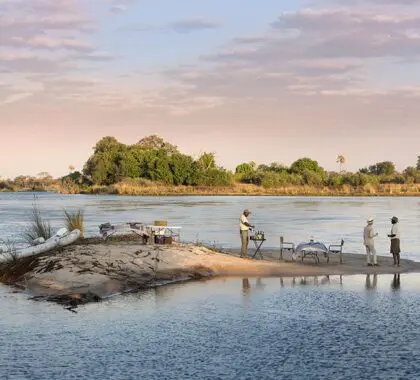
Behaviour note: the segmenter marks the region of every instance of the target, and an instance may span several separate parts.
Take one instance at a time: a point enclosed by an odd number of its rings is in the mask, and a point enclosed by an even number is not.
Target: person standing
[[[399,222],[398,218],[395,216],[391,218],[391,220],[392,226],[390,234],[388,236],[391,240],[390,252],[393,256],[394,264],[394,266],[400,266],[400,239]]]
[[[247,209],[246,208],[240,218],[240,226],[241,248],[241,258],[246,258],[247,256],[247,252],[249,239],[248,232],[251,229],[255,227],[251,225],[248,220],[248,216],[252,213]]]
[[[367,258],[367,265],[370,266],[375,265],[373,266],[378,266],[377,259],[376,250],[374,244],[374,238],[379,234],[374,232],[373,225],[373,221],[374,221],[372,217],[367,218],[367,225],[364,229],[364,244],[366,248]]]

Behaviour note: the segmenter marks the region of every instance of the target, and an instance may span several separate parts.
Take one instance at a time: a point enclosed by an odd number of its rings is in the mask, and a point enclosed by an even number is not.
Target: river
[[[133,221],[151,223],[155,220],[168,220],[169,224],[182,227],[182,239],[188,241],[198,241],[224,248],[238,247],[240,243],[238,230],[239,217],[243,209],[247,208],[253,211],[249,221],[257,226],[256,228],[265,232],[268,239],[264,247],[279,248],[279,236],[283,235],[287,241],[299,242],[308,240],[312,237],[327,244],[336,244],[343,238],[345,242],[345,251],[355,253],[364,253],[362,242],[362,233],[367,217],[371,216],[375,218],[375,227],[380,236],[376,240],[376,246],[379,254],[389,254],[389,240],[387,236],[391,228],[390,219],[394,214],[400,218],[402,257],[420,260],[420,198],[387,198],[291,197],[225,197],[221,196],[201,197],[134,197],[71,195],[59,195],[48,193],[0,193],[0,239],[14,239],[21,232],[35,201],[45,218],[51,221],[52,226],[57,227],[63,226],[63,210],[83,209],[85,213],[85,227],[87,236],[98,236],[98,225],[105,222],[118,223]]]
[[[249,379],[418,379],[420,372],[420,274],[395,275],[291,278],[224,278],[170,285],[135,294],[114,297],[100,303],[82,306],[73,313],[56,304],[32,301],[24,294],[0,285],[0,372],[3,379]],[[238,246],[238,218],[243,208],[253,210],[252,221],[269,236],[267,246],[278,248],[279,235],[296,242],[312,237],[328,243],[344,239],[346,251],[362,253],[361,234],[367,216],[373,216],[380,235],[377,244],[380,253],[388,254],[388,242],[386,235],[390,226],[389,218],[395,214],[401,219],[403,256],[420,260],[420,199],[413,198],[168,197],[164,198],[34,194],[4,194],[0,195],[0,236],[4,239],[15,239],[24,227],[34,202],[54,227],[62,227],[63,209],[84,208],[87,235],[93,236],[98,233],[98,224],[109,221],[114,223],[130,221],[152,222],[157,219],[167,219],[170,224],[182,226],[183,240],[211,242],[225,248]]]

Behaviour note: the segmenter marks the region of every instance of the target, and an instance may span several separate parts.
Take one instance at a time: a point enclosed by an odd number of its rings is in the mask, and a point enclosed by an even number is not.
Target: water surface
[[[420,375],[420,305],[420,276],[410,274],[398,278],[391,275],[305,278],[285,279],[275,278],[265,279],[247,278],[220,279],[167,286],[138,294],[119,297],[102,303],[83,306],[74,314],[55,304],[30,301],[22,294],[11,293],[10,289],[0,286],[0,365],[2,378],[9,379],[219,379],[418,379]]]
[[[362,243],[362,233],[367,216],[375,217],[375,227],[379,233],[376,243],[378,252],[382,254],[389,254],[389,242],[387,235],[390,229],[390,219],[394,214],[400,218],[403,256],[420,260],[420,198],[384,198],[284,197],[225,197],[221,196],[201,197],[129,197],[107,196],[63,195],[37,193],[36,200],[45,217],[51,220],[53,225],[57,227],[62,226],[63,209],[84,208],[85,214],[87,235],[98,235],[98,225],[107,222],[116,223],[134,221],[149,223],[161,219],[168,220],[171,225],[182,226],[182,239],[190,241],[201,241],[225,248],[238,247],[240,243],[238,228],[239,216],[244,208],[249,208],[253,213],[249,220],[258,228],[265,231],[268,238],[266,247],[278,248],[280,235],[285,236],[286,240],[294,242],[308,241],[311,236],[327,244],[339,242],[343,237],[346,252],[365,253]],[[34,193],[0,193],[0,238],[12,238],[21,230],[30,213],[34,199]]]

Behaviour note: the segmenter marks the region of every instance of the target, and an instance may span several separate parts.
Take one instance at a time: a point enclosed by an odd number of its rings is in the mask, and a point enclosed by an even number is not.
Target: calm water
[[[284,235],[288,241],[298,242],[307,241],[311,236],[326,243],[336,243],[344,238],[346,252],[364,253],[361,234],[367,217],[372,215],[376,221],[375,226],[380,235],[376,241],[378,252],[382,254],[389,254],[389,242],[386,236],[390,229],[390,217],[396,215],[400,218],[403,256],[420,260],[420,198],[323,198],[297,197],[132,197],[67,195],[42,194],[38,193],[36,201],[46,218],[50,219],[55,227],[62,226],[62,209],[82,208],[85,210],[87,235],[98,235],[98,225],[108,221],[114,223],[133,221],[150,223],[158,219],[168,220],[171,225],[183,226],[182,238],[189,241],[201,241],[214,244],[221,248],[239,247],[238,220],[243,208],[249,208],[253,213],[250,220],[257,228],[265,231],[268,238],[265,246],[279,248],[279,236]],[[11,238],[20,231],[31,210],[35,195],[30,193],[12,194],[0,193],[0,238]]]
[[[75,315],[55,304],[32,301],[26,296],[0,284],[0,379],[295,379],[419,379],[420,374],[420,275],[413,274],[400,276],[363,276],[280,279],[220,279],[162,287],[139,294],[117,297],[101,303],[82,306]],[[346,250],[362,253],[361,232],[367,216],[374,215],[380,238],[377,243],[380,252],[386,254],[388,249],[389,216],[400,216],[404,256],[420,260],[420,198],[367,198],[177,197],[159,198],[96,196],[61,196],[50,194],[37,194],[36,202],[54,227],[62,227],[62,209],[81,208],[85,209],[87,234],[96,236],[98,224],[109,221],[114,223],[130,221],[152,222],[156,219],[167,219],[171,224],[183,227],[183,240],[212,242],[225,248],[238,246],[238,218],[244,207],[253,210],[252,222],[267,233],[269,240],[267,246],[277,247],[280,234],[297,243],[312,236],[329,244],[344,238]],[[14,239],[22,229],[30,213],[34,198],[33,194],[0,194],[0,237]]]
[[[385,275],[376,277],[354,276],[340,278],[331,277],[284,279],[220,279],[162,287],[139,294],[123,296],[98,304],[86,305],[74,314],[57,305],[30,301],[23,294],[15,294],[0,286],[0,369],[3,379],[416,379],[420,377],[420,276],[402,274],[399,284],[393,276]]]

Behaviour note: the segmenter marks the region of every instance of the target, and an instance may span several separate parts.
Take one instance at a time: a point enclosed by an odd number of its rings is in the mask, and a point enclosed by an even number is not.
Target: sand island
[[[279,251],[264,251],[264,260],[240,259],[236,251],[218,252],[200,245],[181,243],[174,243],[170,245],[140,244],[138,240],[127,238],[116,238],[105,242],[99,238],[88,238],[70,246],[36,256],[16,260],[0,267],[0,279],[3,283],[17,287],[26,292],[36,299],[54,301],[72,307],[89,302],[94,302],[116,295],[164,285],[169,283],[222,276],[277,277],[319,276],[324,275],[385,274],[420,272],[420,263],[403,259],[399,268],[392,267],[392,258],[379,256],[380,267],[367,267],[364,255],[345,253],[341,265],[338,257],[331,256],[329,264],[323,259],[318,265],[311,259],[294,262],[279,260]]]

